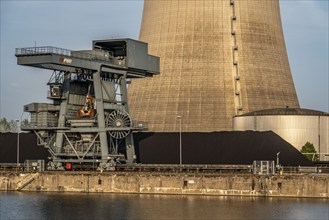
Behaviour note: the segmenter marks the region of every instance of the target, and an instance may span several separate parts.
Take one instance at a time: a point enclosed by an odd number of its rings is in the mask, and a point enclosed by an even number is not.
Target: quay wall
[[[185,195],[189,194],[200,195],[213,195],[222,196],[232,195],[255,196],[278,196],[301,197],[314,197],[329,198],[329,174],[313,174],[279,175],[265,176],[249,174],[207,174],[175,173],[119,172],[62,172],[25,173],[5,172],[0,173],[0,191],[7,191],[14,190],[29,191],[52,192],[85,192],[92,193],[96,192],[113,193],[163,194],[174,194]]]

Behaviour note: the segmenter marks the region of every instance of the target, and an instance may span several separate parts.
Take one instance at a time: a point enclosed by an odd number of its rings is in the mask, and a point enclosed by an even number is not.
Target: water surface
[[[312,219],[316,220],[329,219],[329,200],[323,199],[315,199],[279,198],[245,197],[200,196],[153,195],[123,194],[109,194],[105,193],[101,194],[83,193],[46,193],[24,192],[0,192],[0,219],[98,219],[116,219],[120,220],[129,219],[186,219],[190,220],[209,219],[274,219],[278,220],[287,219]]]

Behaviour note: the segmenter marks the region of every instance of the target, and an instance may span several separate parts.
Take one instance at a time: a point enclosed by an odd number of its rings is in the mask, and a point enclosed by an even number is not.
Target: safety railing
[[[32,172],[43,172],[45,169],[45,161],[43,160],[25,160],[25,162],[23,163],[0,163],[0,171],[7,171]]]
[[[310,167],[302,166],[282,166],[280,170],[280,173],[283,174],[305,174],[309,173],[310,174],[316,174],[314,173],[321,174],[329,174],[329,167],[322,167],[314,166]]]
[[[234,172],[251,172],[253,166],[249,165],[234,165],[206,164],[117,164],[116,167],[117,170],[134,171],[172,171],[177,172],[175,171],[204,172],[229,172],[227,171]]]
[[[310,158],[313,162],[322,161],[329,161],[329,152],[327,153],[301,153],[305,156],[309,155],[312,157]]]
[[[68,56],[71,56],[71,51],[67,49],[60,48],[48,46],[43,46],[41,47],[34,47],[20,48],[16,48],[15,51],[15,55],[17,56],[24,55],[28,55],[45,54],[56,54]]]
[[[48,46],[44,46],[40,47],[15,48],[15,55],[18,56],[28,56],[50,54],[54,54],[72,57],[73,58],[77,58],[91,61],[95,61],[108,62],[113,64],[114,62],[113,57],[112,57],[108,54],[101,55],[97,54],[84,52],[80,51],[74,51],[66,49],[56,47]]]
[[[22,163],[0,163],[0,171],[23,171],[24,169],[24,164]]]

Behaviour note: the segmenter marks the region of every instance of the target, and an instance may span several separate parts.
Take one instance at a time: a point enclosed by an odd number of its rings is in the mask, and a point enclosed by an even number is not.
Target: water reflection
[[[226,197],[204,196],[184,196],[162,195],[112,194],[92,194],[58,193],[4,192],[0,193],[0,219],[121,219],[210,219],[329,219],[329,215],[328,200],[322,199],[273,198],[253,197]]]

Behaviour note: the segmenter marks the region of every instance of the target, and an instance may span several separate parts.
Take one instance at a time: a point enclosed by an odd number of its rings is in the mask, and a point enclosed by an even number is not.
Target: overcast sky
[[[46,98],[48,89],[47,84],[52,71],[16,65],[15,48],[36,46],[52,46],[75,50],[91,49],[91,40],[115,38],[131,38],[138,39],[143,7],[143,1],[115,1],[111,0],[95,1],[26,1],[0,0],[1,6],[1,30],[0,35],[1,39],[0,80],[0,118],[5,116],[8,120],[19,118],[23,112],[23,105],[33,102],[49,102]],[[329,81],[328,66],[328,13],[329,9],[328,0],[281,0],[281,13],[287,49],[291,68],[301,108],[306,108],[329,112],[329,90],[328,85]]]

